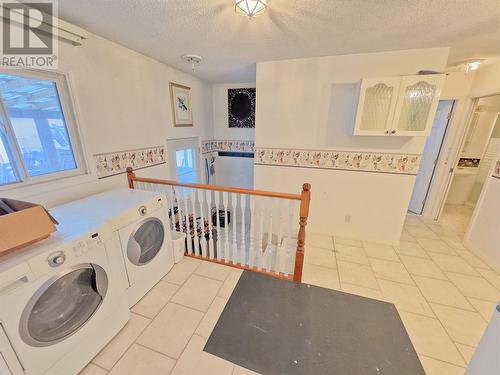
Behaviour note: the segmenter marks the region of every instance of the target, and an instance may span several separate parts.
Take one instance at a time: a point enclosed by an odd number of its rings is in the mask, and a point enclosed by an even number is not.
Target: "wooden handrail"
[[[301,195],[300,214],[299,212],[300,217],[299,224],[300,226],[298,234],[297,247],[296,252],[294,273],[293,280],[297,282],[301,282],[302,276],[304,257],[305,248],[306,230],[307,220],[309,215],[310,197],[310,193],[311,185],[306,182],[303,186],[303,190]]]
[[[131,167],[127,167],[127,173],[129,188],[134,188],[134,181],[146,183],[158,184],[174,186],[185,187],[233,193],[244,194],[260,196],[293,200],[300,200],[302,199],[301,195],[297,194],[283,193],[267,191],[236,188],[214,185],[191,183],[183,183],[171,180],[136,177]]]

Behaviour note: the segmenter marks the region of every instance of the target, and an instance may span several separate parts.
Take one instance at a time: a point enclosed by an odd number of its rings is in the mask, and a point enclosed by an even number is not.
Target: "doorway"
[[[452,227],[463,236],[466,232],[477,202],[496,156],[500,153],[500,94],[476,99],[473,104],[472,111],[464,139],[461,145],[459,155],[454,165],[454,172],[446,198],[444,202],[444,207],[439,221]]]
[[[170,175],[179,182],[188,183],[198,183],[200,178],[199,177],[200,173],[199,166],[199,153],[198,140],[197,136],[192,138],[184,138],[167,140],[167,148],[170,171]]]
[[[447,132],[451,116],[454,106],[454,100],[440,100],[431,132],[426,141],[420,165],[409,206],[409,211],[416,214],[421,215],[424,209],[436,168]]]

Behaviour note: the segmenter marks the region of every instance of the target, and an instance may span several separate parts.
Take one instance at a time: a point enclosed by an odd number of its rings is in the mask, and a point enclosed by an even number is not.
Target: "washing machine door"
[[[20,322],[20,335],[23,341],[29,345],[38,347],[49,346],[57,343],[74,334],[86,324],[100,307],[105,297],[108,287],[108,278],[103,268],[94,264],[86,263],[73,266],[52,277],[37,290],[26,306],[22,314]]]
[[[138,266],[145,265],[155,258],[161,249],[165,238],[165,229],[161,220],[155,217],[150,217],[140,222],[130,236],[127,245],[127,257],[131,263]]]

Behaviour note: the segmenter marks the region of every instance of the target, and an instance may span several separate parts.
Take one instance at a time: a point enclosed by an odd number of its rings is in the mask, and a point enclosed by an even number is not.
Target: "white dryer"
[[[130,315],[126,294],[116,277],[116,272],[108,258],[108,244],[113,245],[111,229],[102,228],[73,238],[63,238],[59,232],[47,240],[0,259],[0,340],[2,335],[11,345],[16,355],[4,358],[5,366],[13,374],[17,375],[20,367],[24,370],[22,374],[39,375],[43,374],[60,375],[77,374],[120,330],[128,320]]]
[[[123,257],[122,261],[126,276],[127,292],[130,307],[138,302],[174,265],[173,250],[169,220],[167,214],[167,201],[165,195],[155,192],[132,189],[124,189],[111,191],[99,194],[52,209],[51,213],[57,219],[61,214],[66,217],[70,214],[77,217],[84,216],[98,218],[101,222],[109,224],[113,229],[121,245]]]

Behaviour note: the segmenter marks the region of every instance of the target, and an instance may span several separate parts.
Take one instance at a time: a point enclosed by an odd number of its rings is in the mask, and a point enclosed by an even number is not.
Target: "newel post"
[[[300,214],[299,212],[300,218],[299,223],[300,227],[299,229],[298,236],[296,252],[294,274],[293,279],[297,282],[301,282],[302,278],[302,274],[304,258],[304,250],[306,234],[306,229],[307,221],[309,213],[310,197],[310,193],[311,185],[307,183],[303,183],[303,189],[301,195]]]
[[[133,168],[131,167],[127,167],[126,171],[127,173],[128,185],[130,189],[134,189],[134,180],[136,177],[135,173],[133,172]]]

